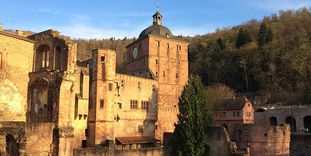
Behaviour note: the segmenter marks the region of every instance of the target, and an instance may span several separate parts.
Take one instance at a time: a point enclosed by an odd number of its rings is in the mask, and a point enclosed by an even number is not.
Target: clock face
[[[134,59],[136,59],[138,55],[138,48],[136,46],[133,50],[133,54],[132,54]]]

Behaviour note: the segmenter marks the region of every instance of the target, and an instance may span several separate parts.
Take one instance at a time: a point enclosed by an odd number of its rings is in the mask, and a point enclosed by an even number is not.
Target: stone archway
[[[275,116],[271,116],[273,117],[270,117],[269,122],[270,120],[270,125],[273,126],[277,126],[277,118]]]
[[[296,119],[292,116],[287,116],[285,120],[286,123],[290,125],[291,128],[291,132],[296,132]]]
[[[31,96],[30,115],[30,122],[50,122],[52,121],[52,117],[53,107],[50,102],[48,94],[49,94],[49,81],[44,78],[40,77],[32,83],[30,91]]]
[[[306,132],[311,133],[311,116],[306,116],[302,119],[304,120],[304,127],[306,130]]]
[[[16,140],[11,134],[7,134],[6,137],[6,152],[8,156],[18,156],[19,154],[19,145]]]

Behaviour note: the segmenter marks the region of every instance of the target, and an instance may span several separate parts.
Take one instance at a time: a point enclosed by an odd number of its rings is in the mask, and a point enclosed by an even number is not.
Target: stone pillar
[[[72,145],[72,141],[74,137],[74,128],[72,127],[61,127],[63,128],[56,129],[55,132],[59,134],[55,134],[56,136],[54,137],[58,137],[55,143],[57,144],[57,155],[55,152],[54,155],[61,156],[71,156],[73,155],[72,151],[73,153]]]

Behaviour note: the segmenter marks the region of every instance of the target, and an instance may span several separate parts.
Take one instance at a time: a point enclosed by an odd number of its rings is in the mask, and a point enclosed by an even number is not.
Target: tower
[[[182,40],[174,36],[168,28],[162,25],[162,20],[163,16],[157,11],[153,16],[153,24],[141,32],[137,40],[127,46],[127,73],[138,76],[146,77],[154,79],[158,82],[157,88],[158,94],[157,113],[157,122],[156,137],[161,140],[164,132],[173,132],[174,128],[174,123],[177,122],[178,106],[178,98],[182,91],[184,86],[188,80],[188,47],[189,43]]]

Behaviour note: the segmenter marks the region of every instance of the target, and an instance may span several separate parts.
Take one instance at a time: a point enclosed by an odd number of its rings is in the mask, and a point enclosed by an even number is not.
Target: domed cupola
[[[140,33],[139,38],[142,38],[148,36],[149,34],[162,36],[165,37],[169,37],[167,38],[173,37],[173,35],[169,29],[167,27],[163,26],[162,25],[162,20],[163,16],[158,11],[152,16],[153,18],[153,25],[147,28]]]

